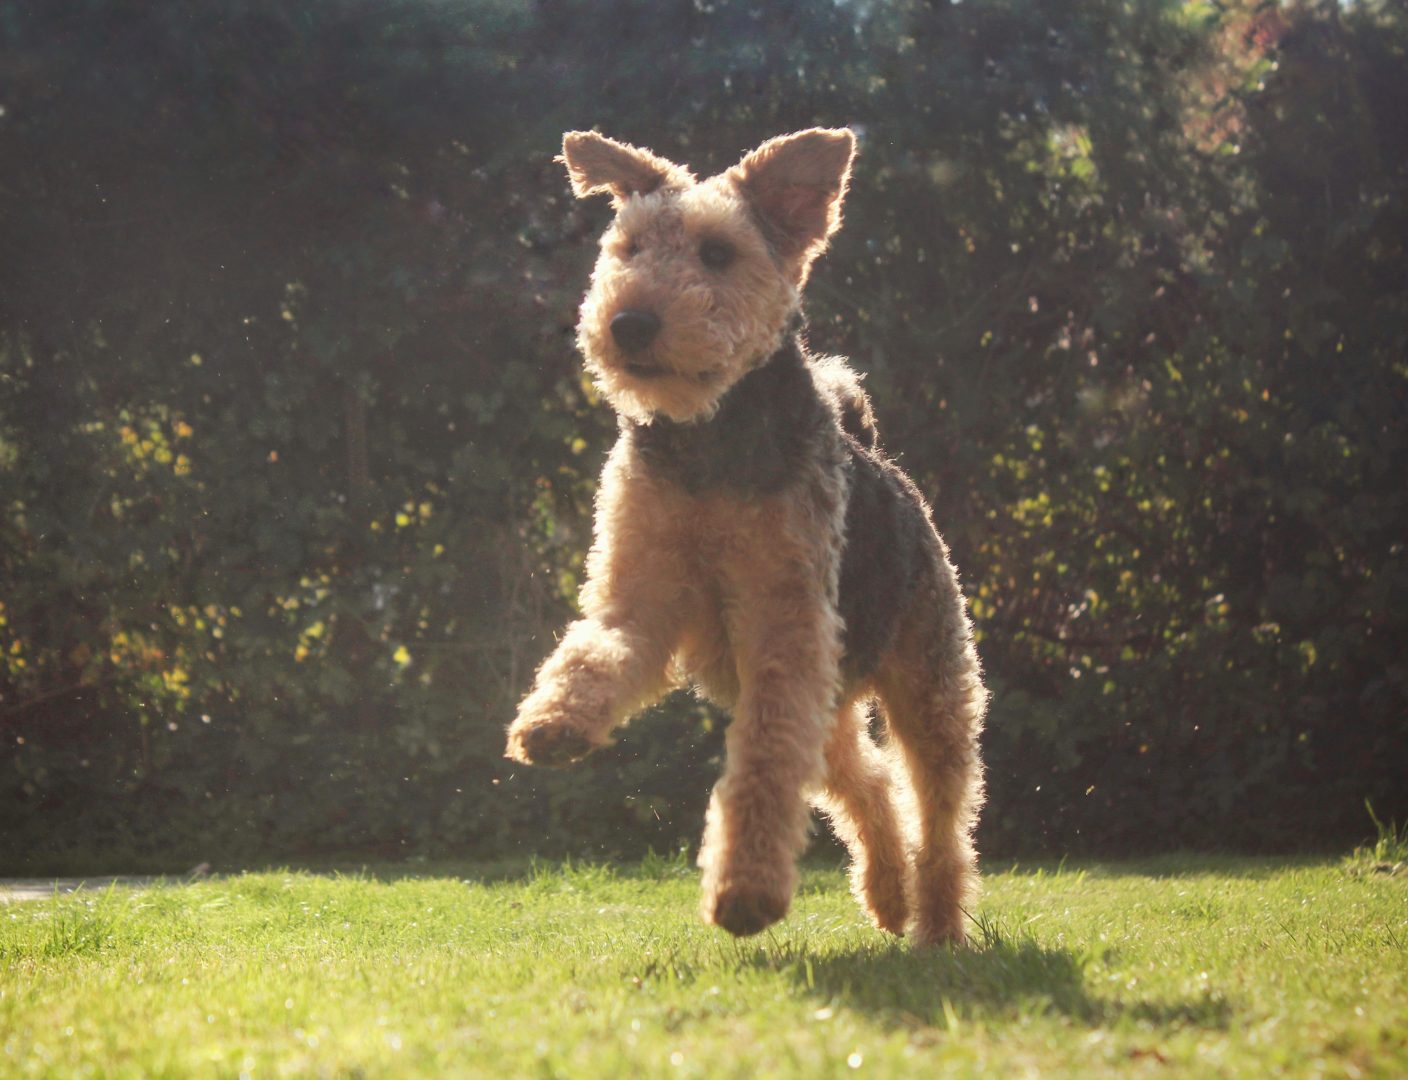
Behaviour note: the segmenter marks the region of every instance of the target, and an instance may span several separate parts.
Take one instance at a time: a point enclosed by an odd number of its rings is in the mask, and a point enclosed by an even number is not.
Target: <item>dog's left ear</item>
[[[685,169],[648,151],[606,137],[592,131],[573,131],[565,134],[562,153],[558,160],[566,165],[574,193],[579,199],[600,193],[610,193],[617,208],[632,195],[650,193],[663,186],[686,187],[693,183],[693,176]]]
[[[803,281],[812,260],[824,250],[828,237],[840,227],[842,205],[855,152],[855,137],[849,129],[825,129],[817,128],[771,139],[743,158],[729,173],[758,215],[770,242],[785,261],[796,266]]]

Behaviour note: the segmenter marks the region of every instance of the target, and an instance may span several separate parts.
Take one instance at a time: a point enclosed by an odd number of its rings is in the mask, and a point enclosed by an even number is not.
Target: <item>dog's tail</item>
[[[811,364],[819,387],[833,402],[843,430],[864,447],[873,449],[879,446],[879,433],[871,403],[861,384],[861,375],[856,372],[841,357],[820,357],[812,359]]]

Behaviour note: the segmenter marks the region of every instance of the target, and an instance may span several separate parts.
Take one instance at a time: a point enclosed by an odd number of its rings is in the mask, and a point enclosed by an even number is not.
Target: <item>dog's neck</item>
[[[646,424],[622,417],[622,437],[630,440],[643,462],[654,473],[696,495],[722,491],[742,495],[767,495],[788,487],[815,450],[815,441],[830,427],[830,415],[807,367],[805,351],[797,333],[788,333],[782,346],[725,392],[715,413],[706,421],[678,422],[657,416]]]

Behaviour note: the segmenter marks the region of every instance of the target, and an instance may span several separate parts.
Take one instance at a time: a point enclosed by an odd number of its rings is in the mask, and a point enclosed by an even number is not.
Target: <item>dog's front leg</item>
[[[610,732],[663,688],[668,651],[662,651],[647,623],[624,621],[614,624],[588,617],[571,624],[551,656],[543,664],[508,733],[507,757],[528,764],[563,766],[574,763],[609,742]]]
[[[670,660],[685,621],[693,609],[694,595],[684,577],[676,514],[649,482],[629,477],[622,457],[614,454],[603,477],[593,546],[587,561],[587,582],[581,593],[582,618],[570,625],[554,651],[542,665],[509,730],[506,757],[526,763],[556,766],[570,765],[609,742],[611,731],[668,688]]]
[[[809,812],[807,796],[819,786],[824,776],[824,750],[836,710],[841,631],[829,581],[832,553],[811,537],[789,544],[785,529],[759,533],[762,542],[732,562],[729,634],[738,670],[740,692],[726,739],[727,765],[711,799],[701,853],[704,918],[736,935],[754,934],[786,915],[797,880],[796,861],[807,843]]]

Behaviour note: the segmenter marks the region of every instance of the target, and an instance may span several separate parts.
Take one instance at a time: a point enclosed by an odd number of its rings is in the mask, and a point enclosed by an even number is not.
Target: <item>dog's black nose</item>
[[[661,327],[659,317],[647,311],[632,309],[626,309],[615,315],[610,322],[610,331],[617,344],[628,353],[634,353],[645,349],[656,337]]]

